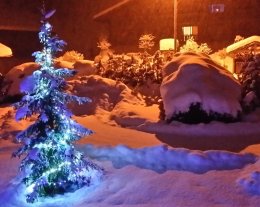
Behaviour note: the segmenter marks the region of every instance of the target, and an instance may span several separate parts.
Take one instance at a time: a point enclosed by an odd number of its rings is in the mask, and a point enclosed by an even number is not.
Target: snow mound
[[[74,69],[77,71],[77,75],[79,76],[83,76],[92,75],[96,73],[96,68],[94,66],[94,61],[86,60],[77,60],[73,65]]]
[[[239,104],[241,90],[240,85],[237,80],[235,80],[230,72],[218,65],[207,56],[202,54],[188,53],[181,54],[177,53],[171,62],[164,67],[163,72],[163,81],[160,90],[163,101],[166,119],[170,119],[176,114],[188,112],[191,105],[199,103],[201,107],[207,114],[214,113],[229,115],[236,118],[241,110],[240,102]]]
[[[188,171],[196,173],[203,173],[207,172],[211,170],[228,170],[242,168],[248,164],[255,163],[256,159],[254,155],[249,153],[243,154],[234,153],[226,151],[219,151],[211,150],[203,152],[204,151],[193,151],[186,149],[182,148],[170,149],[166,146],[147,147],[139,149],[135,149],[120,145],[116,147],[112,148],[110,147],[96,148],[91,145],[81,146],[80,150],[84,151],[93,159],[106,160],[110,160],[116,168],[121,168],[128,165],[134,165],[141,168],[148,169],[161,173],[165,172],[169,170],[175,170]]]
[[[39,65],[37,63],[33,62],[27,62],[29,63],[24,63],[20,65],[13,67],[6,75],[4,79],[5,84],[7,89],[7,95],[10,96],[14,96],[19,95],[21,94],[20,89],[21,82],[28,76],[32,74],[35,70],[39,69]],[[94,74],[96,70],[94,66],[93,65],[93,61],[85,60],[79,60],[74,63],[66,61],[56,60],[55,63],[55,67],[58,68],[62,68],[75,69],[77,72],[76,76],[82,76]]]
[[[246,191],[249,193],[257,195],[260,195],[260,160],[258,160],[253,166],[249,166],[248,169],[245,169],[242,176],[238,179],[237,178],[237,183]]]
[[[148,118],[143,111],[147,111],[146,115],[150,110],[145,105],[145,101],[138,94],[134,94],[132,90],[130,89],[124,84],[118,81],[116,81],[96,75],[89,76],[80,77],[76,80],[72,80],[68,83],[71,85],[70,91],[71,91],[78,96],[86,96],[92,99],[92,103],[87,103],[77,107],[73,107],[73,111],[76,115],[91,114],[100,114],[102,115],[109,112],[109,117],[122,125],[126,123],[139,124],[144,122]]]
[[[4,82],[8,85],[7,95],[10,96],[20,95],[20,85],[23,80],[28,76],[32,74],[33,72],[39,68],[39,65],[33,62],[29,62],[13,67],[5,76]]]
[[[157,121],[159,115],[158,106],[154,105],[147,107],[144,100],[139,93],[134,92],[124,84],[121,82],[106,78],[96,75],[92,75],[88,76],[84,76],[80,77],[76,80],[72,80],[69,82],[71,86],[69,90],[78,96],[86,96],[92,99],[92,103],[87,103],[80,106],[72,106],[74,114],[79,115],[90,115],[94,114],[100,117],[107,116],[110,121],[114,121],[118,124],[122,126],[137,126],[144,123],[147,120]]]

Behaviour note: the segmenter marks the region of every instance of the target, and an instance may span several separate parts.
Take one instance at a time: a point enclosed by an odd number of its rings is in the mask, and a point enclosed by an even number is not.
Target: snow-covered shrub
[[[242,103],[243,109],[247,112],[254,110],[255,108],[260,106],[260,54],[257,55],[253,56],[250,57],[245,63],[238,77],[240,82],[242,86]]]
[[[70,91],[71,91],[78,96],[84,96],[88,95],[88,97],[93,101],[90,103],[85,103],[80,106],[76,105],[72,105],[72,111],[77,115],[84,115],[86,114],[91,115],[95,114],[99,112],[99,110],[104,111],[109,111],[112,117],[112,112],[115,107],[119,108],[119,105],[125,104],[131,102],[135,103],[142,104],[142,100],[140,97],[133,94],[131,89],[130,89],[124,84],[107,78],[103,78],[98,75],[92,75],[86,76],[79,77],[79,79],[69,81],[70,87]]]
[[[105,50],[109,50],[111,46],[111,42],[110,44],[106,38],[102,38],[97,44],[97,47],[100,48],[101,51]]]
[[[66,53],[62,56],[57,59],[59,60],[71,62],[75,62],[79,60],[84,60],[84,55],[74,50],[70,51],[64,52]]]
[[[22,97],[22,93],[20,91],[20,85],[23,80],[28,76],[32,74],[33,72],[34,71],[39,68],[39,65],[33,62],[27,62],[29,63],[24,63],[20,65],[14,67],[6,74],[5,74],[3,82],[1,88],[1,92],[4,96],[1,102],[10,102],[12,103],[17,101]]]
[[[20,86],[22,81],[29,76],[36,70],[40,67],[39,66],[38,64],[34,62],[28,62],[20,65],[18,65],[14,67],[5,75],[4,80],[2,91],[4,91],[9,100],[13,100],[12,99],[16,102],[18,97],[21,97]],[[83,75],[87,74],[92,73],[95,69],[93,65],[93,61],[83,60],[79,60],[74,63],[66,61],[59,60],[55,61],[54,62],[55,67],[60,68],[65,68],[74,69],[77,71],[77,75]]]
[[[244,39],[244,37],[240,35],[236,35],[234,41],[234,43],[238,42]]]
[[[163,81],[160,90],[163,102],[164,116],[160,116],[169,121],[175,120],[188,123],[209,122],[212,120],[216,120],[228,122],[235,121],[239,116],[241,109],[240,102],[239,104],[241,91],[240,84],[233,78],[232,74],[211,60],[208,55],[192,53],[177,53],[171,62],[163,68]]]
[[[203,43],[199,45],[194,39],[192,36],[191,38],[187,39],[185,44],[180,48],[180,52],[182,53],[189,52],[199,53],[210,54],[212,51],[207,44],[208,43]]]
[[[137,88],[144,85],[151,84],[160,84],[162,80],[161,71],[164,63],[163,58],[160,53],[161,52],[157,52],[152,56],[143,56],[142,54],[120,55],[112,55],[107,62],[105,67],[101,62],[96,65],[97,69],[97,73],[103,77],[109,78],[115,80],[122,82],[131,88]]]
[[[141,85],[146,84],[149,79],[152,82],[161,83],[161,70],[163,63],[163,57],[159,51],[154,54],[155,55],[150,55],[147,51],[151,49],[154,45],[154,36],[150,34],[145,34],[140,37],[138,47],[144,51],[141,53],[118,54],[114,54],[110,52],[110,48],[111,44],[107,40],[103,40],[98,43],[98,46],[101,50],[99,55],[95,57],[95,62],[98,72],[98,74],[104,77],[120,81],[131,87],[135,87]]]
[[[144,52],[146,52],[151,49],[154,45],[155,44],[154,42],[155,36],[154,36],[151,34],[143,34],[139,39],[139,48],[144,50]]]
[[[100,63],[102,65],[106,65],[106,63],[111,56],[113,55],[113,51],[110,49],[111,45],[106,38],[102,38],[97,44],[97,46],[100,50],[99,54],[94,58],[94,62],[96,63]]]

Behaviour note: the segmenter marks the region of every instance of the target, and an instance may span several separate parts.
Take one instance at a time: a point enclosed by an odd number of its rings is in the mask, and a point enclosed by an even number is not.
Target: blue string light
[[[72,142],[77,140],[84,136],[92,134],[92,131],[80,125],[71,118],[72,114],[65,104],[74,101],[80,104],[91,101],[85,97],[78,97],[65,92],[66,82],[64,78],[73,76],[75,71],[64,68],[55,69],[53,61],[56,53],[63,49],[65,42],[52,35],[52,25],[47,21],[46,16],[50,17],[52,15],[44,14],[41,29],[39,33],[39,39],[43,46],[42,51],[34,52],[35,62],[40,65],[40,69],[36,71],[21,84],[21,89],[25,94],[21,101],[14,105],[17,110],[16,119],[19,120],[35,115],[39,118],[28,128],[17,135],[17,140],[24,144],[13,155],[19,157],[25,153],[25,157],[21,163],[20,168],[23,173],[23,181],[26,187],[27,202],[34,202],[40,197],[51,196],[68,192],[74,191],[84,186],[90,185],[94,177],[98,177],[102,175],[102,169],[88,160],[83,159],[83,155],[74,148]]]

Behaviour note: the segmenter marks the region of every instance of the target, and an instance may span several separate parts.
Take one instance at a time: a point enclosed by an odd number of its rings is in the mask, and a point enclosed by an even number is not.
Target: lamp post
[[[177,20],[178,4],[178,0],[173,0],[174,12],[174,52],[177,52]]]

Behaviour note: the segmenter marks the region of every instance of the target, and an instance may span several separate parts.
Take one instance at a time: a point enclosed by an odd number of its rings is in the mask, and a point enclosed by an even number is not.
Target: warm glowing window
[[[223,4],[211,4],[209,7],[211,13],[223,13],[224,11],[224,9],[225,5]]]
[[[185,36],[194,36],[198,35],[198,26],[184,26],[185,27],[182,27],[184,37]]]

